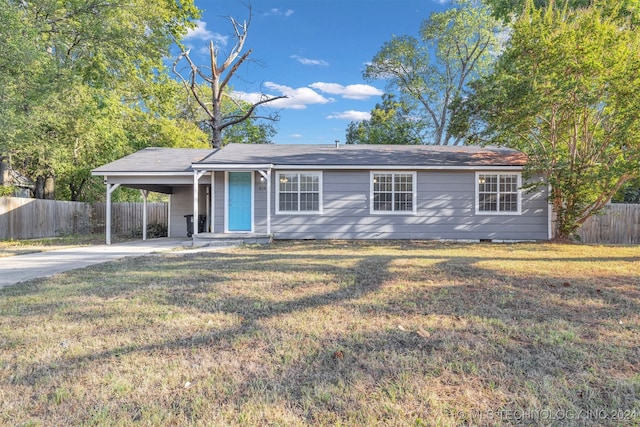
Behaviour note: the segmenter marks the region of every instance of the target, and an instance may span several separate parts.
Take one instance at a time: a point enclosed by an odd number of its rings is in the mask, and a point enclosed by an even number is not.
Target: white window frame
[[[370,171],[370,215],[415,215],[417,211],[417,171],[377,170],[375,171]],[[393,175],[393,181],[391,195],[392,193],[392,203],[393,210],[385,211],[374,209],[374,179],[377,174]],[[412,210],[395,210],[395,176],[400,174],[403,175],[410,175],[412,178]]]
[[[520,172],[506,171],[497,172],[497,171],[483,171],[475,173],[475,178],[474,182],[475,190],[475,215],[496,215],[513,216],[522,214],[522,176]],[[497,211],[490,211],[480,210],[480,184],[479,180],[481,175],[498,175],[497,193],[495,193],[497,197],[496,203]],[[517,175],[517,211],[500,211],[500,176],[510,176]]]
[[[284,170],[276,172],[275,187],[275,206],[277,215],[318,215],[323,213],[323,175],[322,171],[298,171],[294,170],[290,171]],[[298,210],[294,211],[284,210],[280,210],[280,183],[281,175],[290,175],[293,174],[297,174],[300,181],[300,175],[310,175],[318,177],[318,192],[319,202],[317,211],[299,211],[300,203],[300,196],[298,199]],[[298,186],[298,196],[300,195],[300,189]]]

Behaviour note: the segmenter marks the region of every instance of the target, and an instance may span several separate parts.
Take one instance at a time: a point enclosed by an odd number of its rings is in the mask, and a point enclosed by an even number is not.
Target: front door
[[[228,231],[241,232],[250,232],[252,229],[252,172],[228,172],[228,208],[227,212],[228,218]]]

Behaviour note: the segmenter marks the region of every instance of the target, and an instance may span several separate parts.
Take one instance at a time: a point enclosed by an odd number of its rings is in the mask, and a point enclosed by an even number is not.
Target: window
[[[277,213],[321,213],[321,189],[322,177],[321,172],[277,172],[277,179],[278,190],[276,194],[277,199],[276,203],[277,209]]]
[[[477,173],[477,196],[476,213],[481,214],[519,214],[521,210],[520,203],[520,174],[500,173]]]
[[[371,172],[371,211],[375,213],[415,213],[415,205],[416,185],[415,187],[416,176],[415,172],[402,173],[390,172]]]

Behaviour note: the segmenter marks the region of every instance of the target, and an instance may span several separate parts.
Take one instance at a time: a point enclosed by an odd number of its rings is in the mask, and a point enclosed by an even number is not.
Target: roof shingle
[[[275,166],[343,166],[370,167],[414,166],[418,168],[439,167],[449,167],[524,166],[527,160],[526,155],[516,150],[497,147],[410,145],[333,145],[230,144],[221,149],[146,148],[123,158],[97,168],[93,172],[97,175],[106,175],[110,173],[156,173],[188,172],[192,171],[192,164],[196,166],[215,165],[260,165],[271,164]]]

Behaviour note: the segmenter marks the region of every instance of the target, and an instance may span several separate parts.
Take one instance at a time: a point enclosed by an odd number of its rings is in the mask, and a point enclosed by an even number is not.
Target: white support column
[[[194,171],[193,194],[193,234],[194,236],[198,234],[199,210],[199,178],[203,175],[205,171],[200,171],[196,170]]]
[[[215,214],[215,171],[211,171],[211,175],[210,177],[211,181],[210,202],[210,219],[209,217],[210,232],[213,233],[215,232],[215,220],[214,222]]]
[[[267,197],[267,234],[271,234],[271,169],[268,169],[266,172],[262,170],[258,170],[261,176],[266,179]]]
[[[167,224],[167,237],[172,237],[171,234],[171,226],[172,198],[172,193],[168,195]]]
[[[271,185],[272,187],[271,181],[272,173],[271,169],[268,169],[267,172],[267,227],[267,234],[271,235]]]
[[[148,239],[147,238],[147,204],[149,191],[147,190],[143,190],[141,189],[140,191],[143,198],[143,218],[142,231],[143,241]]]
[[[111,218],[112,214],[111,209],[111,196],[114,191],[121,185],[119,184],[110,184],[106,182],[107,185],[106,190],[107,190],[106,195],[106,225],[105,223],[106,228],[105,232],[106,238],[106,242],[105,240],[106,245],[111,245],[111,223],[112,219]]]

